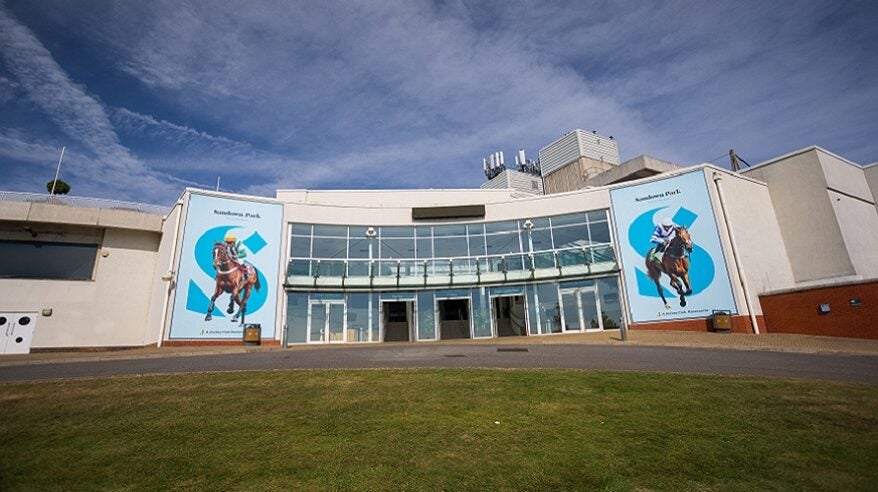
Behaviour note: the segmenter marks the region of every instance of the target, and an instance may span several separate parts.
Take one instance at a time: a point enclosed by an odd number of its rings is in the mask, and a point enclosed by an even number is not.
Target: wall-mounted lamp
[[[169,271],[161,276],[162,281],[170,281],[174,279],[175,274],[173,271]]]

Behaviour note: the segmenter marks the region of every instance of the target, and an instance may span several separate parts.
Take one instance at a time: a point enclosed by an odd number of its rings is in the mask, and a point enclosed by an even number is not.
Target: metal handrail
[[[342,278],[367,276],[392,278],[424,276],[442,276],[453,277],[457,275],[474,275],[480,278],[484,273],[499,273],[506,274],[511,271],[533,271],[545,269],[561,269],[565,267],[574,266],[579,263],[565,263],[562,257],[567,253],[582,255],[582,265],[587,266],[592,264],[616,261],[616,255],[611,242],[591,245],[550,250],[492,255],[421,259],[349,259],[313,258],[293,257],[288,259],[288,275],[292,275],[292,266],[295,261],[302,267],[307,265],[308,273],[299,273],[312,277],[335,277]],[[327,275],[320,271],[320,266],[327,263],[331,265],[343,265],[341,275]],[[351,264],[369,264],[368,275],[351,275],[350,268]],[[381,264],[393,265],[390,275],[381,275]],[[521,258],[520,268],[510,268],[509,258]],[[537,258],[542,258],[544,262],[551,254],[551,265],[538,266]],[[443,267],[439,272],[431,271],[430,265]],[[483,262],[490,267],[482,271]],[[496,269],[492,269],[489,265],[497,265]],[[610,251],[608,256],[604,251]]]
[[[0,201],[43,203],[66,206],[71,206],[87,208],[116,209],[129,210],[158,215],[166,215],[172,207],[108,199],[85,197],[43,194],[23,192],[5,191],[0,191]]]

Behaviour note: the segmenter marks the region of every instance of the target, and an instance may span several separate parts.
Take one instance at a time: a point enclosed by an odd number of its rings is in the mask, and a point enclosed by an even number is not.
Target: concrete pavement
[[[751,335],[745,334],[721,334],[705,332],[661,331],[630,331],[628,341],[622,342],[619,330],[608,330],[603,332],[578,334],[562,334],[542,336],[511,337],[471,340],[454,340],[431,342],[396,342],[379,344],[383,346],[503,345],[612,345],[732,349],[737,350],[761,350],[803,353],[822,353],[878,355],[878,340],[853,339],[804,335],[776,334]],[[296,345],[288,348],[249,346],[225,346],[144,348],[114,351],[39,352],[30,354],[0,356],[0,368],[21,365],[64,363],[83,361],[102,361],[169,358],[274,351],[280,350],[293,351],[326,349],[327,345]],[[345,347],[361,347],[365,344],[349,344]]]

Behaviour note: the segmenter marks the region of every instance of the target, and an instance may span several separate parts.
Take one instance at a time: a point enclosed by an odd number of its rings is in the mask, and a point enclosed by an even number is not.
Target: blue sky
[[[878,161],[878,2],[757,1],[753,2],[415,1],[198,1],[0,1],[0,189],[41,192],[52,177],[61,145],[68,146],[61,177],[73,185],[72,194],[168,204],[188,185],[212,187],[220,174],[222,190],[272,196],[276,188],[435,188],[476,187],[482,182],[481,158],[496,149],[511,153],[521,146],[534,158],[538,149],[575,127],[616,137],[623,159],[645,154],[687,165],[713,160],[733,147],[752,164],[814,143],[862,164]]]

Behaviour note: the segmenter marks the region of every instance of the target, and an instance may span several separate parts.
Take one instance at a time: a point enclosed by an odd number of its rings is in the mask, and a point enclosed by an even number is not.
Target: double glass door
[[[595,287],[583,287],[572,289],[561,289],[561,299],[563,307],[564,321],[564,332],[577,332],[603,329],[600,304]]]
[[[309,323],[308,336],[308,342],[315,343],[340,343],[345,341],[345,306],[343,302],[331,302],[319,301],[310,303],[308,325]]]

